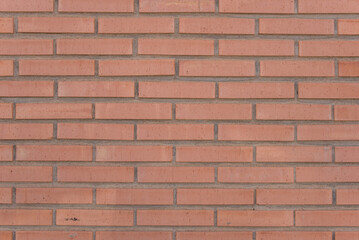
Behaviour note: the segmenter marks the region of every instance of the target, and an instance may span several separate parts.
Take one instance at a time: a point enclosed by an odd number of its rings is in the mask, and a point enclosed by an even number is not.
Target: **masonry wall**
[[[0,0],[0,240],[286,240],[359,240],[359,39],[359,1],[355,0]]]

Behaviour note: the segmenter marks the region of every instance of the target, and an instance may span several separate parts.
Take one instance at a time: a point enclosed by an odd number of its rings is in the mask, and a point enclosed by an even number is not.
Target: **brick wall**
[[[359,240],[359,235],[359,23],[359,1],[355,0],[0,0],[0,240],[297,240]]]

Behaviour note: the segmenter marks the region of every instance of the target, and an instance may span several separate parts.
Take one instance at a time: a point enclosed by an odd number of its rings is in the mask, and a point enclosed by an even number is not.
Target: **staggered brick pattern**
[[[0,240],[359,240],[359,0],[0,0]]]

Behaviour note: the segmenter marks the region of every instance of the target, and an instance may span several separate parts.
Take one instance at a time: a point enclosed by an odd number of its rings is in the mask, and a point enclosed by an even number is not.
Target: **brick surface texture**
[[[359,240],[359,0],[0,0],[0,240]]]

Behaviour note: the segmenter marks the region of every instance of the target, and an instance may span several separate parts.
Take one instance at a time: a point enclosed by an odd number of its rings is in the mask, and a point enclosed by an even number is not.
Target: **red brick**
[[[86,188],[88,189],[74,188],[16,188],[16,203],[19,204],[92,204],[92,189]]]
[[[95,119],[99,119],[172,119],[172,104],[168,103],[96,103],[95,107],[96,111]]]
[[[45,140],[52,139],[53,137],[53,124],[41,123],[1,123],[0,126],[0,139],[3,140]]]
[[[296,182],[319,182],[332,183],[339,182],[337,183],[354,182],[359,182],[359,174],[358,176],[359,167],[352,166],[348,167],[320,167],[296,167]]]
[[[199,18],[195,18],[185,17],[179,19],[179,33],[194,34],[246,34],[251,35],[255,33],[255,23],[254,19],[229,18],[221,18],[217,17],[205,18],[203,17]]]
[[[2,18],[0,18],[0,33],[13,33],[14,31],[14,27],[13,18],[8,17],[4,18],[6,17]]]
[[[252,162],[253,154],[253,148],[244,146],[176,146],[176,161],[179,162],[221,162],[225,163],[230,162]]]
[[[242,77],[255,76],[255,65],[254,61],[246,60],[179,60],[179,75],[185,77],[222,77]]]
[[[0,166],[0,182],[51,182],[52,180],[52,167],[42,166]]]
[[[59,12],[109,12],[113,13],[126,12],[133,12],[134,10],[134,0],[120,0],[122,1],[114,0],[100,0],[102,1],[94,0],[75,0],[77,1],[69,0],[60,0],[58,8]]]
[[[0,76],[12,76],[14,75],[14,71],[13,62],[12,60],[0,60]],[[1,52],[1,48],[0,46],[0,50]]]
[[[52,12],[53,10],[53,0],[2,0],[0,3],[0,12]]]
[[[127,17],[125,18],[99,18],[98,23],[98,32],[104,34],[126,33],[131,34],[141,33],[145,34],[152,33],[150,34],[161,33],[174,33],[174,19],[166,17]]]
[[[196,240],[200,239],[213,240],[223,239],[228,240],[252,240],[252,233],[250,232],[214,232],[210,231],[212,232],[176,232],[176,239],[179,240]]]
[[[132,39],[57,39],[57,54],[62,55],[132,55]]]
[[[126,81],[59,81],[58,86],[58,93],[59,97],[101,97],[105,98],[112,97],[134,97],[134,82]]]
[[[357,105],[335,105],[334,108],[334,119],[340,121],[355,121],[359,120],[359,106]]]
[[[307,56],[328,57],[330,56],[335,57],[350,57],[359,56],[359,41],[335,41],[331,40],[327,41],[321,41],[315,40],[317,41],[299,41],[299,56]]]
[[[214,55],[214,40],[190,39],[151,39],[138,39],[138,54],[143,55]]]
[[[293,211],[279,211],[271,210],[273,211],[245,210],[218,210],[218,226],[222,226],[233,227],[235,226],[248,227],[260,226],[265,227],[286,227],[293,226]]]
[[[285,240],[289,239],[294,240],[303,240],[307,239],[324,240],[331,240],[332,238],[332,232],[322,232],[306,231],[308,232],[290,231],[285,232],[281,231],[261,231],[256,233],[256,239],[259,240]]]
[[[317,163],[326,162],[332,162],[332,148],[327,146],[256,146],[256,161],[259,162],[319,162]]]
[[[53,55],[53,40],[51,39],[1,39],[0,42],[0,54],[3,55]]]
[[[155,12],[214,12],[215,10],[215,1],[213,0],[158,0],[154,2],[155,1],[149,0],[139,0],[139,11],[142,12],[146,13]]]
[[[137,210],[137,225],[142,226],[214,226],[214,212],[211,210]]]
[[[12,188],[0,188],[0,204],[11,204],[12,202]],[[0,234],[0,239],[2,239],[1,236],[1,231]]]
[[[40,226],[47,226],[52,225],[52,210],[28,209],[0,209],[0,225],[19,226],[35,226],[33,225]]]
[[[342,211],[334,210],[332,211],[296,211],[295,214],[296,222],[296,226],[302,227],[306,226],[329,227],[341,226],[346,227],[359,227],[358,217],[359,219],[359,211]]]
[[[214,140],[214,126],[211,124],[137,124],[137,139],[140,140]]]
[[[13,157],[13,146],[11,145],[0,145],[0,162],[5,161],[12,161]]]
[[[16,81],[10,80],[12,81],[0,81],[0,97],[53,97],[54,93],[54,90],[53,81]]]
[[[16,145],[16,155],[17,161],[92,161],[92,146],[78,145]]]
[[[260,62],[260,75],[264,77],[335,77],[335,70],[334,61],[329,61],[307,60],[264,60]]]
[[[256,118],[259,120],[331,120],[331,105],[307,104],[256,104]]]
[[[359,162],[359,147],[342,147],[338,146],[336,147],[335,148],[335,162],[344,162],[342,163],[349,162]]]
[[[102,146],[96,146],[96,161],[105,162],[170,162],[172,159],[172,146],[138,146],[139,145],[133,146],[127,146],[122,145],[122,146],[117,145],[115,146],[104,145]]]
[[[140,59],[142,60],[134,59],[129,60],[99,60],[99,75],[102,76],[152,76],[171,75],[175,75],[175,64],[174,60],[170,59]]]
[[[294,98],[294,84],[290,82],[219,82],[219,98],[236,98],[247,99],[276,98]]]
[[[113,124],[91,123],[58,123],[58,131],[57,137],[60,139],[77,139],[100,140],[133,140],[134,136],[134,126],[131,124]]]
[[[298,84],[298,94],[299,98],[316,99],[359,99],[359,83],[337,82],[325,83],[307,82],[303,82]]]
[[[173,205],[173,189],[108,189],[102,188],[96,190],[96,204],[115,205]]]
[[[254,203],[254,191],[250,189],[177,189],[177,204],[182,205],[248,205]]]
[[[12,119],[13,111],[13,104],[11,103],[0,103],[0,119]]]
[[[355,77],[359,76],[359,61],[339,61],[338,64],[338,72],[339,76],[344,77]]]
[[[0,231],[0,239],[5,240],[11,240],[13,239],[12,234],[12,232],[10,231]]]
[[[327,205],[332,204],[332,189],[257,189],[256,194],[256,198],[257,204],[262,205]]]
[[[266,13],[289,14],[294,13],[294,0],[268,0],[264,2],[261,0],[219,0],[219,12],[224,13]]]
[[[338,240],[358,240],[359,238],[359,232],[335,232],[335,239]]]
[[[277,18],[267,18],[259,20],[259,34],[276,34],[299,35],[334,35],[334,20],[330,19],[301,19],[297,18],[297,19],[293,18],[289,19]]]
[[[28,76],[48,76],[46,75],[55,76],[89,76],[95,74],[95,64],[94,60],[55,60],[51,59],[43,60],[37,60],[31,59],[33,60],[19,60],[19,75]]]
[[[214,183],[214,167],[138,167],[138,182],[143,183]]]
[[[95,29],[95,23],[94,18],[85,18],[63,17],[18,17],[18,32],[23,33],[94,33]]]
[[[315,2],[311,0],[299,0],[298,3],[298,12],[301,13],[341,13],[345,14],[350,13],[359,13],[359,6],[356,0],[316,0]]]
[[[359,33],[359,20],[357,19],[339,19],[338,22],[338,34],[341,35],[358,35]]]
[[[172,232],[157,232],[159,231],[153,232],[144,231],[138,232],[127,232],[121,231],[117,232],[109,231],[103,232],[105,231],[96,231],[96,240],[119,240],[117,239],[126,240],[172,240]]]
[[[297,139],[300,141],[313,141],[317,140],[328,141],[334,141],[336,140],[340,141],[359,140],[359,125],[299,125],[297,128]]]
[[[93,167],[87,166],[57,166],[57,176],[59,182],[76,182],[74,183],[85,182],[133,182],[134,178],[134,167],[115,167],[91,166]]]
[[[230,56],[289,56],[294,56],[294,40],[219,40],[219,55]]]
[[[215,98],[215,83],[211,82],[199,82],[187,81],[189,82],[181,81],[169,81],[167,82],[153,81],[151,82],[139,82],[139,97],[144,98]]]
[[[225,141],[294,141],[294,126],[290,125],[251,125],[245,124],[247,125],[231,124],[218,124],[218,140]]]
[[[92,119],[92,104],[88,103],[16,103],[16,119]]]
[[[66,231],[68,232],[62,231],[17,231],[16,234],[16,239],[19,240],[50,240],[48,239],[55,240],[92,240],[92,232],[84,231]]]
[[[359,189],[337,189],[336,192],[336,204],[339,205],[359,205]]]
[[[133,211],[129,210],[110,210],[76,209],[56,209],[56,225],[63,226],[133,226]]]

